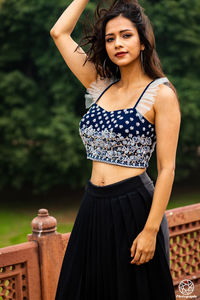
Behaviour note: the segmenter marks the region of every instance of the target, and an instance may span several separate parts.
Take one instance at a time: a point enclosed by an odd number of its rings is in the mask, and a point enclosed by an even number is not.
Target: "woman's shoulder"
[[[165,77],[168,80],[165,80],[161,83],[159,84],[159,88],[157,92],[157,94],[155,98],[155,108],[159,108],[159,106],[168,105],[172,105],[176,103],[178,104],[178,98],[176,93],[172,85],[169,80]]]
[[[85,107],[88,108],[94,103],[105,89],[117,79],[114,76],[109,78],[108,77],[104,78],[101,78],[99,75],[94,82],[93,80],[90,85],[86,90],[85,97]]]

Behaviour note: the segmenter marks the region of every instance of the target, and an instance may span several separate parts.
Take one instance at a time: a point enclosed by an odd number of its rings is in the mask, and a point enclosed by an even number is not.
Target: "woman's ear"
[[[144,44],[141,44],[141,48],[139,49],[144,50],[145,48]]]

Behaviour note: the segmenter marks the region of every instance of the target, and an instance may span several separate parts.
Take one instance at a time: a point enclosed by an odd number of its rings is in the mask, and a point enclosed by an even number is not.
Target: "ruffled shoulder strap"
[[[115,79],[114,77],[101,79],[99,76],[95,81],[94,80],[86,90],[85,99],[85,105],[86,109],[90,107],[98,98],[105,89],[111,84],[115,81]]]
[[[157,94],[159,87],[160,84],[165,84],[169,86],[170,88],[170,84],[169,81],[167,77],[162,77],[153,81],[148,87],[135,107],[140,114],[143,115],[152,108],[153,105],[155,100],[155,97]]]

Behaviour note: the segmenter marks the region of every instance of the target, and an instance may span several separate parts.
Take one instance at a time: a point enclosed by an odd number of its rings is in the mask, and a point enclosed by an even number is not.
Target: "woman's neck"
[[[149,81],[154,80],[148,76],[144,71],[142,68],[140,61],[134,61],[134,63],[124,66],[120,66],[121,79],[120,80],[118,83],[118,87],[123,89],[136,88],[142,86],[146,83],[151,82]]]

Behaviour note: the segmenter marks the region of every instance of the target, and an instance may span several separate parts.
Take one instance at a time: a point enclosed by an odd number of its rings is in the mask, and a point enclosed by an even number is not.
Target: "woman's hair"
[[[112,62],[109,58],[105,46],[105,30],[107,22],[112,19],[120,15],[128,19],[133,23],[136,28],[138,32],[141,44],[144,44],[145,48],[143,52],[143,68],[145,73],[150,77],[154,79],[159,78],[165,76],[162,70],[161,64],[160,60],[156,51],[155,39],[152,25],[149,19],[145,14],[143,9],[136,0],[114,0],[109,8],[100,8],[100,2],[97,6],[95,12],[95,22],[93,26],[90,34],[86,34],[81,40],[75,51],[76,51],[79,46],[84,46],[90,44],[92,45],[87,52],[87,56],[84,64],[88,61],[86,60],[93,62],[97,71],[97,73],[101,78],[112,77],[120,78],[120,71],[117,65]],[[170,85],[175,92],[177,91],[170,81]],[[86,43],[82,43],[83,40],[86,40]]]

